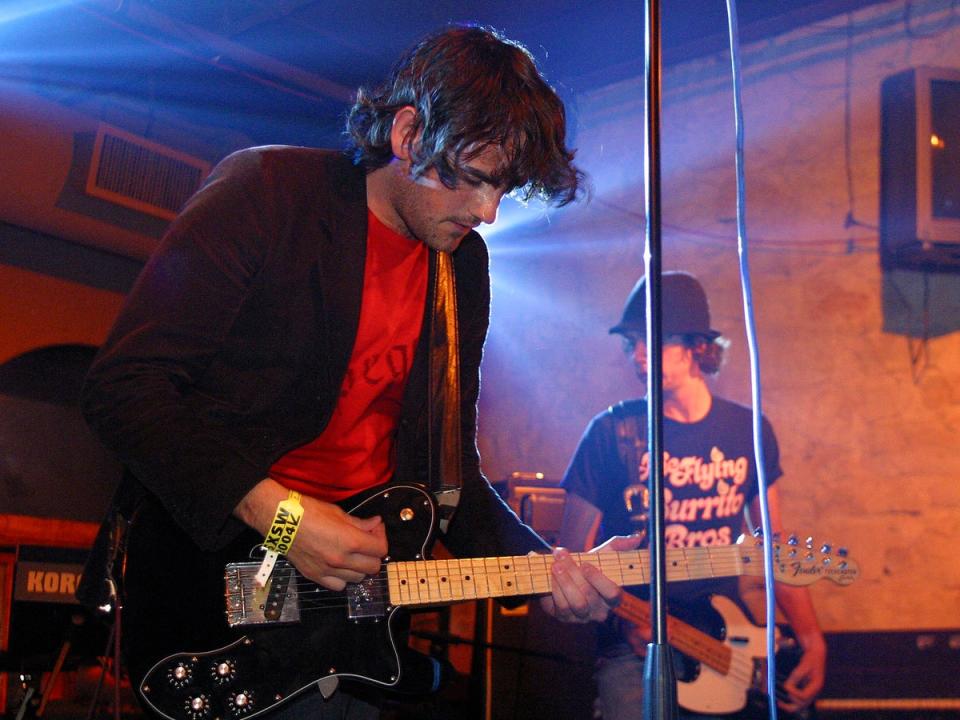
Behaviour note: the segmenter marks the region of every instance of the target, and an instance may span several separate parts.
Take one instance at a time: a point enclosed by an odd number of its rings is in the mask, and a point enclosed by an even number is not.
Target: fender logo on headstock
[[[788,564],[791,577],[805,576],[829,579],[839,584],[847,584],[853,582],[856,578],[858,573],[856,568],[848,566],[846,567],[807,564],[799,562],[793,562]]]

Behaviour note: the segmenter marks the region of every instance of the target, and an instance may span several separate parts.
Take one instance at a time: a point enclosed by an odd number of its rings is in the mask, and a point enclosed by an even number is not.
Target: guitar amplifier
[[[484,720],[579,720],[592,717],[596,689],[592,679],[596,629],[591,625],[565,625],[546,615],[534,599],[517,608],[508,610],[491,599],[478,603],[477,638],[482,641],[474,660],[474,668],[482,668]],[[522,520],[551,544],[556,544],[562,521],[565,493],[558,482],[536,472],[515,472],[494,486]]]
[[[827,633],[828,659],[825,687],[816,704],[818,719],[825,720],[855,718],[910,720],[943,720],[960,718],[960,629],[875,632]]]
[[[483,720],[583,720],[593,717],[593,702],[596,692],[593,676],[595,629],[593,625],[562,624],[542,611],[537,600],[532,599],[517,609],[507,609],[492,600],[477,602],[477,645],[473,663],[475,679],[482,683],[478,694],[482,694]]]
[[[561,527],[566,492],[559,485],[559,481],[545,478],[542,472],[513,472],[510,476],[493,485],[522,520],[551,544],[555,544]]]

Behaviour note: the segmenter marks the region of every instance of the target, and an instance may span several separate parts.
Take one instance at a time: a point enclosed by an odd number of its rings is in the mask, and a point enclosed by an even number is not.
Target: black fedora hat
[[[681,271],[670,271],[662,273],[661,282],[662,331],[664,335],[700,335],[713,339],[722,335],[718,331],[711,329],[709,306],[705,291],[699,281],[691,274]],[[634,332],[646,332],[646,277],[641,277],[629,295],[620,320],[609,332],[623,334]]]

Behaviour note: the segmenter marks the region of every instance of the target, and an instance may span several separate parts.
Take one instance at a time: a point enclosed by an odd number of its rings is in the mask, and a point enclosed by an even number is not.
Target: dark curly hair
[[[718,373],[723,363],[725,350],[729,347],[729,340],[722,336],[713,338],[701,335],[683,335],[683,344],[692,351],[694,359],[704,374],[713,375]]]
[[[721,368],[725,358],[725,353],[730,345],[730,341],[722,335],[717,336],[698,334],[692,334],[671,335],[663,338],[665,345],[670,339],[677,340],[685,347],[691,351],[694,360],[705,375],[716,375]],[[642,342],[643,338],[631,333],[624,333],[621,338],[622,348],[626,354],[631,355],[635,350],[637,342]]]
[[[386,165],[393,157],[390,140],[393,116],[403,106],[412,106],[418,111],[413,130],[421,135],[413,150],[413,172],[418,176],[433,167],[446,187],[457,187],[459,170],[487,145],[501,146],[507,153],[507,163],[495,179],[524,201],[536,197],[562,206],[574,200],[582,190],[585,176],[573,165],[574,152],[565,147],[565,113],[562,101],[539,73],[532,55],[522,46],[491,29],[475,26],[451,26],[420,41],[397,62],[385,84],[373,90],[360,88],[345,125],[356,160],[370,171]]]

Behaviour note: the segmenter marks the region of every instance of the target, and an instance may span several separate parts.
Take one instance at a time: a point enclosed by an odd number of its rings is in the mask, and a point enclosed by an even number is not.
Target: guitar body
[[[745,707],[748,691],[752,689],[757,679],[757,663],[759,659],[765,666],[766,644],[766,630],[750,622],[740,608],[730,599],[721,595],[714,595],[709,602],[722,619],[721,639],[730,649],[732,654],[729,673],[723,674],[704,663],[700,663],[688,658],[694,664],[694,677],[689,681],[678,681],[678,704],[689,711],[710,714],[721,714],[737,712]]]
[[[237,562],[255,569],[259,564],[261,538],[250,530],[219,552],[202,553],[160,508],[145,505],[130,528],[124,577],[123,638],[128,667],[143,700],[153,711],[172,720],[201,720],[205,718],[251,718],[312,687],[329,697],[341,679],[356,679],[384,687],[398,687],[403,680],[401,659],[408,651],[395,638],[405,630],[405,616],[384,601],[384,582],[378,575],[339,594],[308,584],[281,559],[273,573],[271,584],[285,577],[291,584],[281,595],[282,613],[276,621],[261,617],[259,622],[230,627],[225,610],[237,603],[225,591],[225,568]],[[385,522],[390,560],[419,560],[429,555],[437,518],[433,495],[418,485],[382,486],[346,501],[344,509],[358,517],[381,516]],[[298,607],[298,617],[289,616]]]
[[[157,504],[146,500],[130,524],[121,586],[123,643],[128,669],[146,707],[166,720],[235,720],[253,718],[311,688],[329,697],[343,679],[411,693],[431,692],[438,685],[438,666],[431,660],[408,649],[401,638],[408,622],[400,609],[491,597],[545,594],[551,592],[551,555],[536,555],[428,560],[438,518],[434,497],[422,486],[401,484],[373,488],[340,504],[348,512],[359,517],[381,516],[385,525],[389,551],[379,572],[337,593],[306,580],[281,557],[264,589],[254,582],[262,555],[261,538],[249,530],[223,550],[202,553]],[[731,602],[718,597],[714,602],[728,629],[723,638],[735,649],[747,676],[734,707],[732,689],[715,684],[709,668],[703,668],[680,693],[681,704],[712,713],[742,708],[756,655],[762,655],[762,631],[750,625]],[[762,572],[760,542],[727,546],[668,550],[668,580],[692,580]],[[773,546],[775,579],[802,585],[827,577],[843,585],[853,581],[859,570],[844,554],[836,563],[810,547],[801,554],[789,543]],[[575,562],[594,564],[622,587],[649,582],[648,557],[639,550],[620,552],[573,554]],[[701,632],[701,638],[715,645],[719,642]]]
[[[729,669],[722,672],[681,652],[687,674],[678,681],[678,704],[686,710],[697,713],[722,715],[736,713],[737,720],[763,720],[768,717],[767,686],[766,629],[752,623],[737,603],[722,595],[713,595],[709,602],[717,614],[717,624],[709,630],[731,651]],[[782,692],[780,686],[796,666],[802,654],[788,628],[785,635],[778,627],[776,632],[777,692]],[[780,710],[779,717],[789,720],[809,720],[814,716],[811,708],[798,713],[790,713]]]

